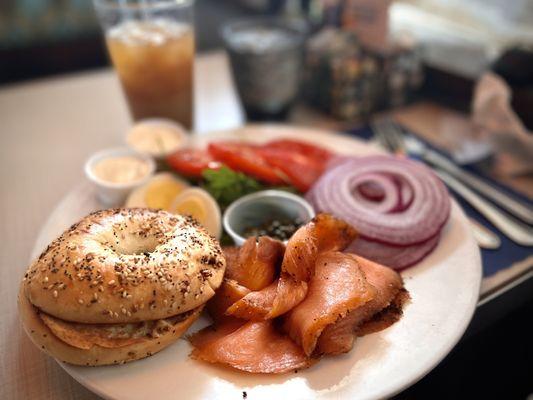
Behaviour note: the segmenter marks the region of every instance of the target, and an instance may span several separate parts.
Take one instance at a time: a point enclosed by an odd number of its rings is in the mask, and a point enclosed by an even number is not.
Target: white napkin
[[[512,176],[533,173],[533,135],[525,127],[511,107],[511,90],[502,78],[491,72],[487,72],[478,80],[474,93],[471,116],[476,135],[481,139],[489,140],[496,152],[499,173]]]

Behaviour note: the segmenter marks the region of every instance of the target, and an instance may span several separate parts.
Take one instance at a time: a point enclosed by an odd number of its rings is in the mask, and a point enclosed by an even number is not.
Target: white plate
[[[371,399],[388,397],[406,388],[424,376],[442,360],[460,339],[473,315],[478,297],[482,272],[479,250],[470,231],[466,217],[457,204],[453,201],[451,216],[436,250],[422,262],[401,273],[413,300],[406,306],[402,320],[386,330],[358,339],[353,350],[345,355],[326,358],[310,369],[280,376],[251,375],[192,360],[188,356],[190,349],[188,342],[182,339],[163,351],[151,357],[120,366],[96,367],[78,367],[61,363],[62,367],[80,383],[103,397],[115,399],[165,399],[170,398],[193,399],[240,399],[246,391],[250,400],[280,398],[303,399],[322,398]],[[345,154],[364,155],[378,152],[376,148],[350,137],[327,132],[286,126],[248,126],[233,132],[221,132],[194,138],[199,146],[214,138],[240,138],[248,140],[263,141],[282,136],[309,140]],[[36,256],[47,244],[71,224],[90,212],[100,208],[90,184],[82,184],[65,197],[52,214],[40,233],[32,255]],[[194,331],[207,324],[207,318],[199,321],[190,329]]]

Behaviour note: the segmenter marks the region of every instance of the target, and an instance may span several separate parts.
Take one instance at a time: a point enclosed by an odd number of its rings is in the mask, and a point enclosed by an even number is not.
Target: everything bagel
[[[135,351],[136,356],[123,357],[129,346],[147,346],[158,328],[165,325],[166,330],[154,335],[167,337],[166,345],[172,343],[198,316],[201,309],[221,283],[225,268],[225,260],[218,242],[192,219],[162,211],[138,208],[105,210],[90,214],[54,240],[30,266],[23,279],[19,299],[19,307],[26,330],[39,328],[39,339],[29,333],[36,344],[47,347],[47,351],[56,357],[53,348],[75,348],[75,356],[62,357],[65,361],[79,364],[98,365],[140,358],[141,351]],[[161,349],[161,339],[151,345],[145,356]],[[109,349],[121,349],[117,356],[101,357]],[[99,361],[87,356],[87,352],[101,355]],[[42,334],[50,339],[43,345]]]

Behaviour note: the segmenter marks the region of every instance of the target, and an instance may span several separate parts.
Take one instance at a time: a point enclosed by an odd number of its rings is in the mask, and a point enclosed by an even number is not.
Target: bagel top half
[[[167,318],[193,309],[203,304],[214,295],[214,291],[221,283],[225,268],[225,260],[218,242],[193,219],[160,211],[140,208],[130,209],[102,210],[89,215],[73,226],[52,242],[30,266],[22,282],[24,293],[32,304],[46,313],[64,320],[83,323],[124,323]]]

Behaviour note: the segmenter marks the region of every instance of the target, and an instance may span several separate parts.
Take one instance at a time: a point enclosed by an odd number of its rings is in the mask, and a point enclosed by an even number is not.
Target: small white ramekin
[[[146,183],[150,177],[154,174],[156,167],[154,160],[149,155],[139,153],[132,149],[125,147],[121,147],[102,150],[94,154],[86,161],[84,169],[86,177],[95,185],[97,191],[97,195],[99,199],[105,206],[112,207],[122,206],[130,192],[134,189]],[[149,167],[149,171],[145,177],[136,181],[125,183],[114,183],[103,180],[99,178],[94,174],[93,167],[100,160],[113,157],[120,157],[123,156],[131,156],[136,157],[148,163]]]
[[[164,118],[147,118],[137,121],[127,132],[125,138],[127,145],[135,151],[145,153],[150,155],[158,162],[164,161],[168,155],[172,154],[177,150],[186,146],[190,136],[187,130],[180,124],[172,120]],[[175,133],[175,134],[183,143],[175,148],[164,153],[151,153],[143,151],[129,142],[129,138],[132,130],[140,126],[155,126],[153,127],[162,126],[168,128]]]

